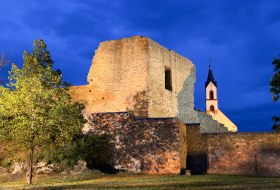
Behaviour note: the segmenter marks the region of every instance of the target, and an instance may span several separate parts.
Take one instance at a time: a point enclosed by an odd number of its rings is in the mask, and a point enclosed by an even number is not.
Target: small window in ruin
[[[214,99],[214,93],[211,89],[210,94],[210,99]]]
[[[171,70],[167,68],[165,70],[165,89],[168,90],[172,91],[172,81]]]

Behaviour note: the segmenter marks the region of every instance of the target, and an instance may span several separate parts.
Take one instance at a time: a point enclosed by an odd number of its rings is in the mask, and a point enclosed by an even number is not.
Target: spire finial
[[[209,55],[209,70],[212,70],[211,61],[212,63],[211,55]]]
[[[210,55],[209,56],[209,68],[207,80],[205,84],[205,88],[211,81],[217,88],[217,84],[215,80],[214,79],[213,72],[212,71],[211,60],[212,62]]]

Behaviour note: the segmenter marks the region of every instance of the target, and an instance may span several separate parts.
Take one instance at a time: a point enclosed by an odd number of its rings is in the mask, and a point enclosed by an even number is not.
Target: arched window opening
[[[211,89],[210,94],[210,99],[214,99],[214,93]]]
[[[214,114],[214,110],[215,110],[213,105],[211,105],[210,108],[210,112],[213,112]]]

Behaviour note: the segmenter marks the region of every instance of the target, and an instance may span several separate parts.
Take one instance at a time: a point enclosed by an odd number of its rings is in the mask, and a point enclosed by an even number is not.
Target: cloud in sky
[[[11,54],[13,62],[22,63],[22,54],[24,49],[31,50],[33,39],[41,38],[46,42],[57,67],[62,69],[64,79],[76,85],[85,84],[87,74],[95,50],[102,41],[138,35],[148,36],[162,45],[179,53],[193,61],[196,66],[197,78],[195,93],[195,102],[197,107],[204,110],[204,84],[207,76],[209,55],[211,57],[214,75],[218,83],[218,92],[220,107],[239,126],[240,131],[262,131],[271,129],[271,116],[279,114],[279,104],[272,104],[268,86],[272,73],[272,61],[280,52],[280,2],[276,0],[263,1],[259,0],[251,1],[234,0],[224,1],[220,0],[214,1],[199,0],[179,1],[163,0],[159,1],[141,0],[110,0],[106,1],[96,0],[31,0],[27,1],[15,0],[1,2],[0,23],[1,30],[0,41],[0,49],[6,53]]]

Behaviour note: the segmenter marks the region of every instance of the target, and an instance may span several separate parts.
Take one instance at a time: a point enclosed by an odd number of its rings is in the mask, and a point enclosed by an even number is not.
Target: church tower
[[[210,64],[209,68],[207,80],[205,83],[206,101],[206,108],[205,112],[210,115],[211,115],[213,119],[224,125],[224,126],[228,128],[229,131],[233,132],[237,132],[237,126],[225,115],[223,113],[219,108],[218,105],[217,86],[217,82],[214,79],[214,78],[211,65]]]
[[[214,78],[211,65],[210,64],[209,68],[207,80],[205,83],[206,101],[206,113],[211,114],[217,114],[218,112],[218,107],[217,90],[217,83],[214,79]]]

